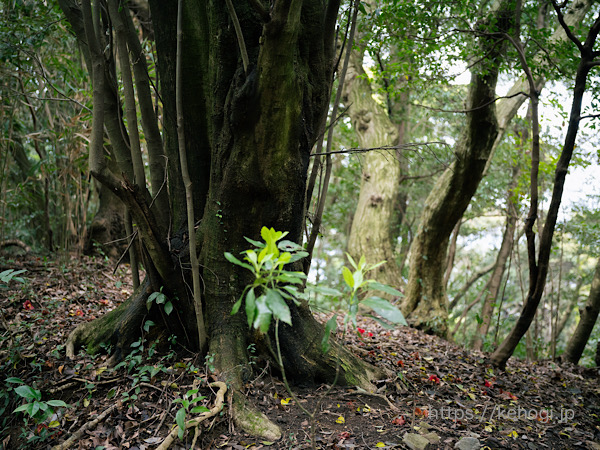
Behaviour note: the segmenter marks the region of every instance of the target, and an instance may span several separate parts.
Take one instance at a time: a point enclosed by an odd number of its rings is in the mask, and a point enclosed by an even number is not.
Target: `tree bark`
[[[492,363],[498,367],[503,368],[532,322],[543,293],[548,270],[553,236],[556,223],[569,164],[572,157],[579,126],[583,95],[586,87],[587,76],[591,68],[599,63],[594,60],[597,56],[593,49],[600,27],[600,16],[592,25],[584,43],[580,42],[571,32],[558,11],[561,23],[569,37],[579,48],[581,57],[577,70],[573,92],[573,98],[568,127],[563,148],[555,169],[554,184],[552,195],[545,224],[541,233],[539,248],[539,254],[536,261],[530,250],[530,285],[527,297],[519,319],[509,334],[491,357]],[[528,244],[531,250],[536,251],[532,243],[533,239],[528,238]]]
[[[573,364],[578,363],[584,350],[596,322],[600,311],[600,259],[596,266],[588,299],[585,306],[580,312],[580,320],[575,330],[568,343],[565,351],[561,358]]]
[[[395,237],[393,226],[396,222],[395,217],[398,213],[396,208],[400,189],[400,163],[397,153],[399,138],[398,128],[390,119],[384,107],[374,99],[372,89],[362,66],[364,49],[354,50],[352,52],[344,86],[344,103],[349,106],[348,112],[358,139],[359,147],[366,149],[382,149],[367,152],[361,158],[362,174],[359,198],[348,239],[348,252],[357,261],[363,255],[369,263],[388,261],[369,275],[381,283],[396,286],[401,285],[401,274],[394,257]]]
[[[243,33],[236,35],[224,1],[185,0],[182,18],[181,96],[185,153],[193,190],[193,214],[203,286],[203,304],[207,327],[209,352],[215,356],[215,366],[220,377],[231,387],[234,420],[247,431],[271,440],[280,436],[280,431],[247,403],[241,389],[249,374],[248,347],[251,342],[273,361],[274,333],[260,335],[250,330],[243,313],[231,315],[232,307],[250,281],[249,272],[226,261],[224,251],[237,255],[250,246],[243,237],[258,238],[262,225],[289,232],[288,239],[301,243],[305,212],[305,192],[310,151],[320,131],[330,98],[334,55],[334,39],[339,0],[275,1],[267,19],[246,1],[231,2]],[[164,329],[183,336],[192,349],[198,345],[193,297],[187,288],[190,278],[186,199],[177,137],[175,84],[176,76],[176,2],[150,0],[163,111],[163,156],[168,163],[169,201],[169,227],[165,227],[154,210],[145,186],[133,185],[131,158],[121,161],[119,174],[107,169],[96,133],[91,160],[92,173],[118,195],[130,209],[144,245],[145,265],[149,276],[131,298],[111,314],[78,328],[68,340],[71,354],[82,344],[114,340],[116,353],[125,351],[147,316]],[[324,327],[315,320],[306,304],[289,304],[294,325],[279,327],[286,372],[297,380],[333,381],[340,361],[340,384],[357,384],[369,389],[376,372],[336,343],[326,355],[319,350]],[[109,132],[123,129],[118,116],[115,123],[108,108],[120,108],[115,92],[101,87],[107,77],[110,83],[110,63],[105,66],[103,75],[97,47],[87,57],[94,69],[94,126],[102,129],[103,123],[95,113],[103,114],[111,140],[124,141],[122,133]],[[147,295],[161,288],[174,304],[174,312],[168,317],[157,304],[146,310]],[[73,0],[60,0],[76,31],[89,28],[80,26],[81,14]],[[239,50],[242,38],[248,55],[248,64],[243,63]],[[101,22],[106,33],[112,32],[107,23]]]
[[[495,106],[495,90],[498,74],[498,66],[503,53],[503,38],[498,36],[509,32],[514,25],[514,2],[502,1],[492,13],[487,30],[477,38],[485,56],[473,70],[467,105],[467,121],[464,132],[455,147],[456,159],[437,181],[426,200],[417,233],[411,247],[409,280],[402,309],[411,325],[441,336],[447,336],[448,303],[443,279],[449,237],[456,223],[460,220],[479,184],[495,139],[498,133]]]

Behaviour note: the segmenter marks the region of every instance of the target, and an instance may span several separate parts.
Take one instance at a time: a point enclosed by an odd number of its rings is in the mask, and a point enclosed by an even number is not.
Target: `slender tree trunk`
[[[578,363],[591,334],[598,317],[600,310],[600,259],[596,266],[588,299],[585,306],[580,312],[580,320],[575,330],[568,343],[565,351],[562,356],[564,360],[574,364]]]
[[[507,213],[506,224],[501,245],[496,260],[494,268],[490,277],[484,288],[485,298],[481,311],[481,317],[482,321],[478,326],[474,336],[473,349],[477,350],[481,350],[486,336],[489,330],[494,311],[494,307],[500,291],[501,283],[508,259],[513,248],[514,238],[518,216],[514,198],[514,191],[517,185],[520,172],[518,166],[513,166],[512,177],[509,187],[506,201],[507,203]]]
[[[580,50],[581,58],[576,74],[569,123],[562,151],[556,166],[554,181],[554,186],[546,220],[541,236],[537,261],[535,259],[535,245],[534,236],[530,230],[528,238],[530,275],[530,286],[526,301],[520,316],[512,330],[492,356],[492,361],[496,366],[503,368],[529,327],[533,319],[544,290],[547,275],[553,236],[563,192],[564,184],[570,162],[574,149],[579,126],[583,95],[586,87],[587,76],[591,68],[598,64],[593,60],[597,57],[593,49],[600,27],[600,16],[591,27],[584,43],[579,42],[577,38],[568,30],[569,36]],[[558,12],[563,28],[569,30],[560,12]],[[529,220],[536,219],[530,215]]]

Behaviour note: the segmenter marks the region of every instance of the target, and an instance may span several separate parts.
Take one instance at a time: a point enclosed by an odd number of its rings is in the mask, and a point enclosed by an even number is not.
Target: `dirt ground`
[[[229,417],[226,398],[222,411],[199,424],[197,435],[190,429],[181,441],[176,437],[170,448],[224,449],[309,449],[312,435],[319,449],[424,448],[558,449],[563,448],[600,449],[600,392],[598,370],[569,366],[550,361],[531,363],[511,359],[505,373],[492,368],[483,353],[469,352],[453,344],[404,326],[388,331],[370,319],[362,319],[357,332],[345,337],[345,344],[367,362],[388,369],[390,378],[376,381],[377,393],[368,393],[352,388],[306,385],[293,385],[296,401],[287,392],[278,374],[258,358],[252,360],[254,375],[245,387],[248,399],[282,429],[283,437],[274,442],[254,438],[235,428]],[[119,267],[114,275],[111,261],[100,258],[79,257],[53,260],[30,255],[0,256],[0,271],[25,269],[23,281],[0,282],[0,449],[47,449],[75,435],[71,449],[154,449],[164,440],[175,424],[187,392],[195,388],[203,398],[192,405],[213,408],[217,389],[208,386],[213,380],[210,358],[203,360],[171,340],[154,346],[142,341],[120,367],[106,368],[106,355],[91,356],[82,351],[73,361],[65,358],[64,341],[79,322],[91,320],[112,309],[132,292],[125,268]],[[29,385],[40,397],[35,400],[55,410],[44,422],[13,410],[31,401],[17,394],[18,386]],[[69,407],[52,406],[50,400],[64,401]],[[186,420],[196,416],[188,411]],[[302,412],[301,405],[314,417]]]

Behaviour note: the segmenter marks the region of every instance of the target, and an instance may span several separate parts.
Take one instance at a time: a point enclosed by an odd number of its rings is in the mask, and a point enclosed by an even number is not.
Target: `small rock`
[[[415,450],[425,450],[430,448],[430,442],[428,439],[421,435],[413,433],[406,433],[403,437],[403,441],[410,449]]]
[[[435,445],[439,444],[441,440],[439,436],[434,432],[430,432],[422,435],[433,445]]]
[[[465,437],[463,438],[462,438],[456,443],[454,448],[458,449],[459,450],[478,450],[482,447],[478,439],[471,437]]]

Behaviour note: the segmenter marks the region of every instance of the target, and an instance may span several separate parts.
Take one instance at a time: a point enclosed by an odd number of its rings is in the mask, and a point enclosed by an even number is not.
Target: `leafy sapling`
[[[367,273],[386,263],[386,261],[368,265],[363,255],[357,264],[350,254],[346,254],[352,270],[345,266],[341,269],[344,282],[343,291],[315,286],[310,290],[332,298],[336,307],[336,312],[325,325],[325,332],[322,342],[322,351],[327,352],[330,347],[329,340],[331,335],[337,328],[337,315],[342,313],[344,327],[350,323],[358,332],[357,317],[360,311],[360,305],[370,308],[378,316],[372,315],[370,316],[386,328],[392,328],[395,324],[408,325],[401,311],[385,299],[378,296],[368,295],[373,291],[383,292],[392,296],[401,297],[402,293],[391,286],[382,284],[374,280],[366,278]]]
[[[165,312],[169,316],[173,310],[173,304],[169,301],[164,293],[162,293],[162,286],[159,292],[154,292],[150,294],[146,302],[147,309],[150,310],[153,302],[159,305],[162,304]]]
[[[282,240],[288,233],[276,231],[272,228],[263,227],[260,232],[264,242],[255,241],[246,237],[245,239],[257,248],[243,251],[245,262],[241,261],[230,253],[225,253],[225,258],[232,263],[249,270],[254,276],[254,281],[245,288],[239,300],[234,304],[231,314],[236,314],[244,301],[249,326],[259,330],[262,334],[267,332],[273,319],[292,325],[291,313],[286,300],[299,304],[297,298],[302,298],[304,294],[299,290],[307,276],[302,272],[285,270],[284,266],[299,260],[308,255],[301,246],[290,241]]]
[[[21,397],[27,402],[16,408],[13,412],[17,413],[21,413],[34,419],[35,423],[41,423],[54,415],[54,408],[59,407],[67,408],[70,406],[61,400],[51,400],[43,401],[42,398],[41,391],[25,384],[22,384],[14,389],[14,392]],[[11,377],[5,381],[9,383],[24,383],[18,378]],[[48,426],[53,427],[60,425],[56,421],[52,421]]]
[[[186,415],[188,412],[192,414],[197,414],[210,411],[206,406],[200,405],[193,406],[207,397],[203,396],[196,396],[198,389],[193,389],[188,391],[183,397],[173,400],[173,403],[179,403],[183,406],[176,412],[176,421],[178,428],[178,438],[182,440],[185,432]]]

